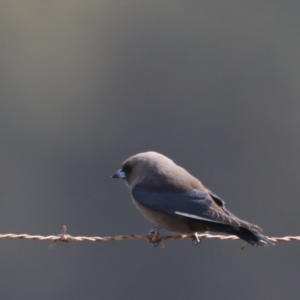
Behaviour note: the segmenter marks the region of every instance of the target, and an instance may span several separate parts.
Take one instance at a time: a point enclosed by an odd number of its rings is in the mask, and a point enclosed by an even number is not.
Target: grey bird
[[[156,152],[143,152],[130,157],[123,162],[122,168],[115,173],[111,178],[122,178],[129,188],[133,202],[138,209],[146,218],[157,226],[161,227],[171,232],[183,234],[195,234],[196,238],[198,233],[205,232],[216,232],[236,235],[250,244],[256,246],[265,246],[271,243],[267,237],[263,235],[260,227],[239,219],[225,208],[225,202],[219,197],[203,186],[201,182],[189,173],[183,168],[177,165],[170,159],[163,155]]]

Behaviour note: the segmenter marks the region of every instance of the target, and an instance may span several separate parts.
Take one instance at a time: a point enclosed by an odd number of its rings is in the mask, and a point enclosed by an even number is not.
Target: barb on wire
[[[157,234],[136,235],[134,234],[127,235],[107,236],[100,237],[94,236],[86,237],[88,236],[72,236],[67,234],[67,230],[66,226],[63,226],[62,233],[57,235],[43,236],[38,235],[20,234],[0,234],[0,239],[6,238],[11,239],[23,239],[43,241],[47,240],[52,241],[50,248],[54,248],[57,242],[63,242],[67,243],[73,241],[78,241],[82,242],[86,241],[91,242],[107,242],[112,241],[135,240],[147,240],[155,244],[162,244],[163,246],[164,241],[172,240],[195,239],[195,235],[165,235],[161,236]],[[197,240],[205,239],[228,240],[240,240],[237,236],[232,235],[226,236],[222,235],[202,234],[197,234]],[[284,237],[269,237],[269,241],[276,242],[300,241],[300,236],[286,236]],[[241,247],[244,248],[244,245]]]

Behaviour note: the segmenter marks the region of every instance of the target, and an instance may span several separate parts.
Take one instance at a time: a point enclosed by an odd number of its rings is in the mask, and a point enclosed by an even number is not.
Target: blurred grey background
[[[300,112],[300,1],[155,1],[73,0],[23,1],[9,0],[0,3],[0,197],[0,233],[59,234],[64,224],[72,235],[99,236],[148,232],[152,225],[140,215],[131,202],[128,191],[122,182],[109,178],[125,158],[142,151],[154,150],[167,155],[186,168],[226,201],[228,208],[240,217],[260,225],[268,236],[299,235]],[[19,240],[0,240],[0,299],[183,299],[298,299],[300,290],[299,242],[282,243],[265,249],[250,247],[240,251],[241,242],[204,240],[201,246],[193,247],[189,241],[168,242],[164,249],[154,247],[143,241],[57,244],[53,250],[47,249],[51,243]]]

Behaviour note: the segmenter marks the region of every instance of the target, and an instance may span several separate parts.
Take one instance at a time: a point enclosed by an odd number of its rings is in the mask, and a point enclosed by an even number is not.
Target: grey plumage
[[[225,208],[225,202],[202,185],[202,183],[184,169],[165,156],[155,152],[145,152],[133,156],[124,161],[121,169],[112,176],[114,178],[123,178],[130,189],[133,202],[143,215],[153,223],[166,229],[172,232],[184,234],[198,233],[207,231],[224,233],[236,235],[251,244],[257,246],[265,246],[272,243],[263,235],[260,227],[239,219]]]

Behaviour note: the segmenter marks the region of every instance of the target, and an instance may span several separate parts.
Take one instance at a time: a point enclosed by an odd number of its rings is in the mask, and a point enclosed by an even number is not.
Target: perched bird
[[[154,224],[171,232],[183,234],[196,234],[202,232],[216,232],[236,235],[250,244],[256,246],[265,246],[271,243],[267,237],[263,235],[260,227],[239,219],[225,208],[225,202],[211,191],[204,187],[202,183],[183,168],[177,165],[170,159],[163,155],[156,152],[143,152],[130,157],[123,162],[122,168],[115,173],[111,178],[123,178],[130,190],[133,202],[142,214]]]

